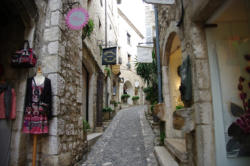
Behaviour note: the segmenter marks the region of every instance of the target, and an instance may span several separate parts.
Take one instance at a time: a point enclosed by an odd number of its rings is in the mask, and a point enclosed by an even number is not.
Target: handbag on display
[[[12,54],[11,59],[11,64],[13,67],[26,68],[34,67],[36,65],[37,59],[35,54],[34,53],[32,48],[30,48],[29,41],[25,40],[24,43],[24,48],[20,50],[18,50],[14,53]]]

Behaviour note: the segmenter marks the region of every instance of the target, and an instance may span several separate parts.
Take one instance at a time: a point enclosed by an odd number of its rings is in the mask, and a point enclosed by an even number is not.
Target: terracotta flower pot
[[[165,121],[165,115],[164,104],[162,103],[158,103],[160,104],[156,104],[154,108],[154,113],[161,121]]]

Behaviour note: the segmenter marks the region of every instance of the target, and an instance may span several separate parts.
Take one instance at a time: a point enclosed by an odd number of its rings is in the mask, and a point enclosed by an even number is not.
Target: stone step
[[[155,146],[154,148],[154,152],[160,166],[179,166],[179,165],[167,150],[164,146]]]
[[[96,133],[100,133],[103,132],[103,126],[101,127],[96,127],[95,130]]]
[[[92,133],[87,135],[88,146],[88,150],[90,150],[91,146],[93,146],[96,142],[98,139],[99,138],[101,137],[103,133],[101,132],[99,133]]]
[[[183,164],[188,162],[188,158],[187,154],[186,145],[185,139],[177,138],[166,138],[165,141],[165,145],[166,147],[171,153],[172,154],[180,160],[180,163],[184,163]]]

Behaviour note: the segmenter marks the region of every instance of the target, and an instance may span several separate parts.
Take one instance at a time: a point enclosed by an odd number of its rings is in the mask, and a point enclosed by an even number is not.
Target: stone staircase
[[[160,166],[187,166],[188,164],[188,158],[187,153],[185,140],[184,139],[176,138],[169,138],[165,139],[165,146],[155,146],[155,151],[154,151]]]
[[[179,165],[168,151],[164,146],[155,146],[154,148],[154,152],[160,166],[179,166]]]

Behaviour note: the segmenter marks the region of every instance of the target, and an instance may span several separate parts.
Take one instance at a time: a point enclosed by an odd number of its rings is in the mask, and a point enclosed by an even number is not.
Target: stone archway
[[[123,89],[123,94],[129,94],[130,96],[130,98],[128,98],[128,104],[131,105],[133,104],[132,99],[133,93],[134,95],[133,87],[130,81],[126,81],[124,84]]]
[[[177,106],[183,106],[183,102],[181,100],[181,95],[179,89],[179,87],[181,83],[181,79],[178,73],[180,67],[182,63],[182,59],[181,42],[179,37],[176,32],[172,32],[169,36],[166,44],[165,51],[163,58],[162,58],[164,62],[162,62],[163,66],[163,89],[164,101],[166,105],[167,112],[166,113],[166,133],[167,137],[174,138],[182,138],[183,136],[182,132],[174,129],[173,126],[173,114],[176,109]]]
[[[181,95],[179,89],[181,82],[181,78],[179,73],[179,69],[182,63],[182,57],[181,46],[180,48],[181,43],[179,38],[176,34],[172,42],[169,57],[168,70],[169,84],[170,94],[171,102],[171,106],[173,111],[175,110],[177,106],[184,106],[182,101],[181,100]]]

